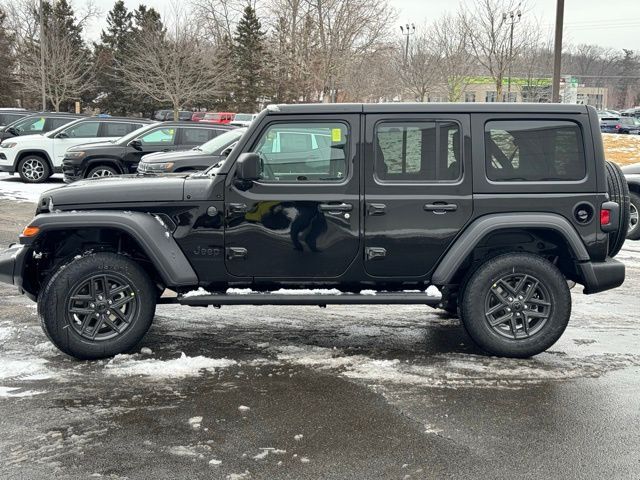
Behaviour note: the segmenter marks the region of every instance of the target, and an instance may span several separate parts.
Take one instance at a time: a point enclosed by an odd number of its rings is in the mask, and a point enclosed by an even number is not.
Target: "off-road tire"
[[[560,338],[568,323],[571,311],[571,296],[566,280],[557,267],[542,257],[532,254],[511,253],[495,257],[480,266],[470,278],[462,294],[460,305],[461,320],[465,329],[473,341],[483,350],[493,355],[517,358],[526,358],[540,353],[548,349]],[[490,325],[491,315],[487,315],[490,298],[497,297],[494,292],[501,291],[511,293],[502,287],[502,279],[511,277],[517,280],[518,276],[530,279],[529,288],[534,288],[535,280],[539,282],[538,287],[545,295],[534,293],[527,306],[527,291],[523,293],[524,301],[518,299],[518,309],[507,299],[519,297],[505,297],[505,303],[510,306],[509,312],[502,311],[506,316],[519,311],[521,315],[528,311],[528,315],[541,314],[537,309],[543,310],[547,315],[546,321],[537,324],[538,331],[534,327],[540,319],[527,317],[532,322],[527,324],[532,331],[530,336],[517,337],[517,329],[513,337],[507,337],[507,330],[498,332],[505,324],[501,324],[496,327]],[[549,304],[548,308],[538,304],[543,301]],[[507,320],[508,324],[507,329],[511,328],[511,322]],[[523,322],[520,318],[514,322]],[[520,334],[525,334],[523,329]]]
[[[85,178],[100,178],[120,175],[120,173],[114,168],[110,166],[104,165],[100,165],[90,169]],[[99,175],[95,175],[102,172],[103,174]]]
[[[60,267],[51,277],[38,296],[38,310],[42,327],[46,335],[59,350],[80,360],[105,358],[129,351],[135,347],[150,328],[155,312],[157,296],[157,289],[143,268],[133,260],[123,255],[105,252],[98,252],[74,259]],[[129,287],[127,292],[134,300],[126,305],[134,305],[128,314],[130,319],[121,333],[114,333],[116,337],[93,340],[82,335],[85,331],[78,332],[80,322],[76,321],[74,326],[70,309],[78,303],[72,303],[71,297],[75,291],[94,277],[114,278]],[[105,324],[103,329],[108,331],[109,327]],[[126,312],[129,306],[121,308]],[[112,308],[105,305],[100,305],[105,308]],[[110,322],[116,317],[112,315]],[[108,296],[104,294],[105,302]]]
[[[44,158],[38,155],[27,155],[18,162],[17,171],[23,182],[30,183],[44,183],[52,174],[48,161]]]
[[[617,255],[622,247],[626,238],[629,225],[630,211],[630,198],[628,186],[623,173],[618,165],[610,161],[606,161],[607,181],[609,199],[614,202],[618,203],[620,207],[619,222],[616,229],[609,234],[609,246],[608,253],[611,258]]]
[[[629,227],[626,238],[630,240],[636,240],[640,239],[640,218],[638,217],[640,214],[640,195],[630,191],[630,208]],[[636,224],[632,225],[632,220],[634,220]]]

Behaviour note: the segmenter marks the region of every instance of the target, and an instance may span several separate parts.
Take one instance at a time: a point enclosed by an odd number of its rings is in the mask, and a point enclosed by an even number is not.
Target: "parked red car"
[[[191,121],[195,122],[199,122],[204,118],[207,113],[208,112],[194,112],[191,118]]]
[[[212,123],[217,124],[228,124],[235,119],[235,113],[227,112],[216,112],[214,113],[207,113],[200,122]]]

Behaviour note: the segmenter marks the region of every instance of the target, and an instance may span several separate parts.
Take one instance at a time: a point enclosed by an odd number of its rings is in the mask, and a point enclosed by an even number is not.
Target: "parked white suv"
[[[70,147],[93,142],[115,140],[151,122],[150,120],[138,118],[102,117],[90,117],[77,120],[42,135],[25,135],[7,139],[0,143],[0,171],[7,172],[11,174],[17,172],[25,183],[40,183],[46,181],[53,173],[61,172],[62,161],[66,152]]]

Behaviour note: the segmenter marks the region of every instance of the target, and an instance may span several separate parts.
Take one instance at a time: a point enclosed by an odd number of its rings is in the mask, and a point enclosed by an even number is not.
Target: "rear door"
[[[365,202],[365,269],[370,275],[382,277],[421,277],[430,275],[438,261],[470,218],[473,211],[471,161],[469,143],[470,121],[469,114],[367,114],[365,124],[367,151],[364,176]]]
[[[220,130],[211,128],[207,128],[203,126],[194,126],[190,127],[179,127],[177,150],[187,150],[205,143],[215,137],[220,133]]]

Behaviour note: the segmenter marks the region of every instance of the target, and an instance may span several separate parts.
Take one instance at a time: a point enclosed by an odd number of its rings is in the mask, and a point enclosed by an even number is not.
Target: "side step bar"
[[[424,293],[401,293],[381,293],[373,295],[353,294],[346,293],[339,295],[331,294],[327,295],[315,294],[308,295],[286,294],[254,293],[245,295],[239,294],[218,294],[178,297],[177,302],[182,305],[194,306],[248,305],[318,305],[322,306],[331,305],[352,305],[383,304],[424,305],[437,306],[441,300],[441,296],[430,296]]]

